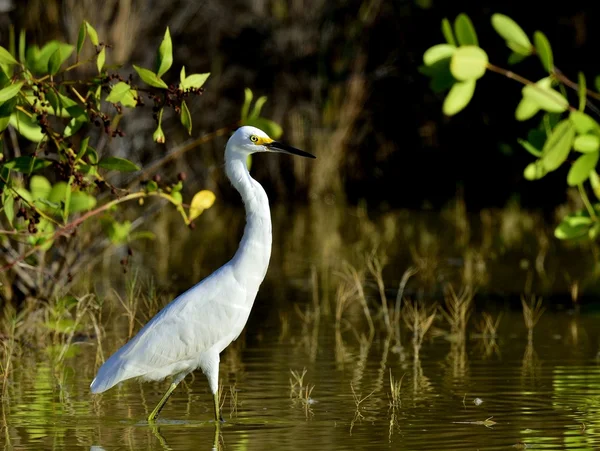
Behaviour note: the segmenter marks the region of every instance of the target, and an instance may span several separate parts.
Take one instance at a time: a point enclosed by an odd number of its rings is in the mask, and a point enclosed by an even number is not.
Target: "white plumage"
[[[272,237],[270,211],[268,198],[262,186],[250,176],[246,163],[248,155],[258,152],[281,152],[314,158],[311,154],[272,140],[262,131],[252,126],[242,126],[233,134],[226,145],[225,156],[225,167],[228,178],[241,195],[246,211],[246,224],[242,240],[236,253],[230,261],[203,280],[180,295],[153,317],[135,336],[108,359],[100,368],[90,387],[93,394],[104,392],[120,382],[136,377],[148,381],[158,381],[173,375],[173,381],[169,389],[149,417],[149,421],[154,420],[179,382],[189,373],[200,368],[207,377],[214,398],[215,420],[223,421],[219,411],[218,396],[219,354],[239,336],[247,321],[259,288],[266,274],[271,254]]]

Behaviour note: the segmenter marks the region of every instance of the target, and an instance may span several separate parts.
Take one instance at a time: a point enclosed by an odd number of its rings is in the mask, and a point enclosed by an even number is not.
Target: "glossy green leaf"
[[[523,97],[535,102],[540,108],[548,112],[554,112],[558,113],[566,111],[569,106],[567,99],[560,93],[551,87],[551,81],[550,77],[545,77],[534,84],[526,85],[522,90]]]
[[[0,64],[7,65],[14,65],[18,64],[18,62],[9,51],[4,48],[4,47],[0,46]]]
[[[35,172],[48,166],[52,163],[48,160],[44,160],[30,156],[21,156],[13,159],[5,163],[4,163],[3,167],[11,170],[17,172],[29,174]]]
[[[523,97],[520,101],[515,111],[515,116],[516,120],[520,121],[524,121],[529,119],[536,115],[540,110],[538,103],[528,98]]]
[[[452,56],[456,49],[456,47],[452,45],[446,44],[439,44],[431,47],[424,53],[423,57],[423,61],[425,65],[430,66],[434,64],[443,59],[452,57]]]
[[[11,99],[17,95],[20,91],[24,83],[25,82],[19,82],[8,85],[0,90],[0,103],[3,103]]]
[[[519,25],[514,20],[507,16],[502,14],[497,13],[492,15],[491,22],[493,27],[496,31],[506,42],[509,47],[516,53],[523,55],[528,55],[532,53],[532,45],[527,35]]]
[[[181,108],[181,115],[180,117],[182,125],[184,126],[190,135],[191,135],[192,125],[192,120],[190,112],[185,102],[186,101],[182,101]]]
[[[552,72],[554,68],[553,59],[553,53],[549,42],[546,36],[540,31],[535,31],[534,36],[535,50],[542,64],[546,71]]]
[[[572,123],[569,119],[562,119],[552,131],[547,140],[542,151],[543,152],[542,161],[545,168],[548,172],[556,170],[566,159],[573,144],[575,136],[575,129]]]
[[[88,36],[89,36],[90,40],[94,46],[98,46],[99,45],[99,41],[97,33],[93,26],[86,21],[85,22],[86,28]]]
[[[600,139],[597,135],[589,134],[585,134],[576,136],[574,140],[573,145],[574,150],[584,153],[593,153],[597,152],[600,148]]]
[[[598,151],[592,153],[588,153],[580,156],[571,167],[567,176],[567,182],[569,186],[576,186],[588,179],[592,170],[596,167],[600,155]]]
[[[452,74],[456,79],[461,81],[470,80],[475,80],[481,78],[485,73],[488,60],[488,55],[481,47],[467,45],[458,48],[453,53],[450,65],[450,69]]]
[[[107,156],[100,159],[97,166],[104,168],[104,169],[115,170],[122,172],[132,172],[140,170],[139,166],[128,160],[123,158],[115,157],[111,156]]]
[[[449,116],[455,115],[467,106],[473,96],[476,84],[476,80],[468,80],[466,81],[456,82],[452,87],[444,100],[443,107],[443,113]]]
[[[105,53],[106,48],[104,46],[100,51],[97,56],[97,68],[99,73],[102,73],[102,69],[103,69],[105,64],[106,52]]]
[[[154,87],[168,89],[167,84],[162,80],[154,73],[150,70],[133,65],[134,68],[142,80],[147,84]]]
[[[197,88],[197,89],[203,86],[210,75],[210,73],[204,73],[202,74],[192,74],[186,77],[184,81],[181,85],[181,89]]]
[[[531,181],[540,179],[545,176],[547,172],[542,163],[540,159],[536,161],[531,163],[527,165],[523,172],[524,178]]]
[[[158,51],[156,67],[156,73],[158,77],[160,77],[169,70],[171,66],[173,61],[171,35],[170,37],[169,27],[167,27],[164,37],[159,47]]]
[[[591,132],[600,133],[600,124],[587,114],[580,111],[571,111],[569,117],[575,127],[578,134],[586,134]]]
[[[120,102],[131,89],[130,85],[124,82],[120,82],[112,86],[110,94],[106,98],[107,102],[115,103]]]
[[[77,56],[79,56],[86,38],[86,25],[84,21],[79,28],[77,43],[76,46],[76,52]]]
[[[457,17],[454,24],[454,29],[457,40],[460,45],[471,45],[478,46],[478,39],[476,34],[475,29],[470,18],[464,13],[460,13]]]
[[[447,43],[455,47],[456,47],[457,44],[453,33],[452,26],[450,22],[446,17],[442,21],[442,27],[441,25],[442,32]]]

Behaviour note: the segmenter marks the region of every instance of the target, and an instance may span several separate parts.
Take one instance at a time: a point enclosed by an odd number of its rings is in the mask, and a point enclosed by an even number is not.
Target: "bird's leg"
[[[214,401],[215,421],[215,422],[219,422],[224,423],[225,421],[222,416],[222,414],[220,410],[219,401],[219,391],[217,388],[217,390],[213,395]]]
[[[167,391],[153,411],[151,413],[148,418],[148,422],[153,422],[158,415],[160,411],[161,411],[168,399],[179,383],[179,381],[172,383]]]

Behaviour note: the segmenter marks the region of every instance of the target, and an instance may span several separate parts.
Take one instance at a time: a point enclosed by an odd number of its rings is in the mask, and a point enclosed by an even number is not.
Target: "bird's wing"
[[[231,335],[230,341],[239,334],[238,328],[241,318],[248,316],[248,310],[244,305],[246,294],[244,288],[239,284],[230,268],[222,267],[203,281],[183,293],[166,306],[154,317],[127,343],[114,354],[103,364],[91,385],[92,392],[97,393],[107,390],[121,381],[150,373],[157,375],[163,370],[165,374],[160,379],[187,369],[190,361],[195,360],[198,355]]]

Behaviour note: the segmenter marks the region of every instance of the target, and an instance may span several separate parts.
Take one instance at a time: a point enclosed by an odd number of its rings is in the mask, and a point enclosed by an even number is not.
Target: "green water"
[[[568,273],[573,281],[592,277],[577,269],[586,254],[579,249],[551,247],[546,254],[546,275],[531,269],[540,250],[526,231],[511,235],[511,242],[493,227],[490,248],[483,247],[485,233],[472,231],[467,240],[447,239],[458,232],[442,219],[431,221],[430,216],[403,214],[400,219],[365,219],[354,213],[301,213],[291,216],[274,213],[274,252],[271,268],[258,297],[249,322],[242,336],[222,353],[220,366],[225,423],[217,430],[212,418],[212,398],[203,375],[199,371],[179,386],[152,427],[145,420],[169,384],[128,381],[100,395],[90,395],[89,386],[101,361],[127,340],[128,320],[117,307],[103,315],[101,349],[92,327],[77,335],[63,360],[57,362],[50,339],[34,335],[20,345],[5,383],[0,416],[0,443],[5,450],[79,449],[100,450],[186,450],[209,449],[251,450],[396,449],[401,450],[600,449],[600,318],[588,301],[577,312],[558,275]],[[400,340],[382,331],[376,284],[367,277],[364,285],[378,332],[369,341],[361,309],[351,305],[336,328],[336,288],[341,283],[335,269],[345,259],[371,249],[372,242],[387,248],[390,259],[384,272],[391,305],[402,273],[417,258],[405,250],[410,242],[436,263],[431,281],[425,269],[406,286],[408,296],[436,299],[444,281],[477,277],[482,288],[476,299],[465,342],[452,342],[443,316],[438,314],[417,356],[414,350],[409,329],[402,322]],[[234,248],[241,221],[230,222],[231,234],[217,249],[205,247],[223,225],[217,223],[196,233],[172,234],[170,247],[159,239],[138,255],[137,265],[157,280],[158,294],[173,292],[207,273]],[[529,342],[517,294],[517,290],[546,290],[553,295]],[[483,311],[502,316],[496,340],[476,337]],[[465,272],[468,251],[484,250],[488,258],[483,269]],[[125,283],[114,255],[108,256],[110,279],[95,287]],[[390,375],[402,382],[398,406],[391,408]],[[185,249],[199,249],[192,262],[174,260]],[[291,371],[303,374],[303,396],[299,396]],[[504,295],[499,288],[504,280],[512,280]],[[439,247],[431,237],[451,244]]]

